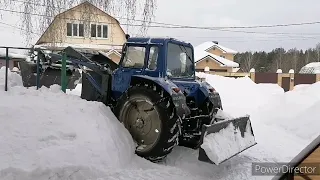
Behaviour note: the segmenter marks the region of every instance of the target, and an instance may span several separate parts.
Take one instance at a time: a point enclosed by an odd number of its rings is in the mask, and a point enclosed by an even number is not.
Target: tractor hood
[[[195,100],[196,105],[200,105],[206,101],[208,99],[214,104],[218,106],[221,106],[221,101],[219,93],[215,91],[215,90],[211,85],[206,82],[201,82],[197,80],[170,80],[175,84],[179,87],[179,88],[185,95],[188,99],[188,97]]]
[[[197,80],[170,80],[179,87],[181,91],[187,95],[188,96],[194,96],[192,95],[199,92],[197,91],[202,91],[206,96],[209,92],[210,94],[210,89],[214,89],[211,85],[206,82],[201,82]]]

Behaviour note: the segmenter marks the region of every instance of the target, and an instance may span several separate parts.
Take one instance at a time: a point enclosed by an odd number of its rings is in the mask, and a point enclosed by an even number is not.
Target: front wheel
[[[178,144],[178,135],[179,131],[177,123],[178,119],[175,113],[174,105],[171,102],[169,97],[162,97],[160,93],[145,86],[135,86],[128,89],[128,90],[120,99],[118,103],[117,112],[119,121],[123,123],[130,133],[134,141],[137,143],[136,154],[149,160],[154,161],[159,161],[166,157],[172,150],[174,146]]]

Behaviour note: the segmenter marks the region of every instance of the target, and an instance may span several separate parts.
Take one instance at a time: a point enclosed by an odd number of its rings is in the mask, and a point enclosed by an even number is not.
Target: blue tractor
[[[67,56],[69,61],[82,70],[82,98],[94,101],[100,101],[110,107],[120,122],[127,128],[137,145],[136,154],[153,162],[162,160],[171,152],[176,145],[199,149],[199,160],[212,163],[218,164],[251,147],[256,144],[251,126],[250,120],[248,116],[231,119],[218,118],[217,113],[223,109],[219,94],[209,83],[198,81],[195,74],[194,51],[192,44],[170,38],[141,38],[128,36],[127,41],[123,46],[121,58],[119,64],[107,61],[94,62],[76,50],[70,47],[66,48],[64,52]],[[239,137],[240,145],[234,142],[228,144],[232,150],[222,150],[214,147],[223,144],[216,139],[220,134],[228,136],[224,141]],[[232,130],[221,132],[232,125]],[[62,58],[58,55],[50,55],[58,59]]]

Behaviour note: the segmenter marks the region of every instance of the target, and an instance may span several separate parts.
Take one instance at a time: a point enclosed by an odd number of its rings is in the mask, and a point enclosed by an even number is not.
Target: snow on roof
[[[300,72],[298,73],[305,74],[315,74],[320,73],[320,62],[312,62],[310,63],[309,63],[301,68]]]
[[[55,43],[54,46],[56,48],[65,48],[69,46],[74,47],[72,48],[87,49],[97,49],[101,50],[118,49],[122,49],[122,45],[118,45],[100,44],[99,45],[95,44],[78,44],[60,43]],[[42,43],[44,44],[35,45],[35,48],[44,47],[49,48],[53,47],[52,44],[48,43]]]
[[[197,63],[204,59],[204,58],[208,57],[216,61],[220,64],[221,67],[235,67],[235,68],[239,67],[239,64],[230,60],[224,58],[213,54],[200,49],[196,47],[194,50],[195,58],[195,62]]]
[[[112,49],[106,53],[103,53],[108,56],[113,53],[119,56],[120,57],[121,57],[121,53],[118,51],[114,49]],[[98,52],[102,53],[104,52],[100,51]]]
[[[236,51],[231,49],[223,46],[219,44],[217,44],[211,41],[206,41],[208,42],[205,42],[197,46],[196,47],[196,48],[201,49],[204,51],[205,51],[213,47],[216,47],[222,50],[223,52],[228,53],[236,54],[238,52]]]

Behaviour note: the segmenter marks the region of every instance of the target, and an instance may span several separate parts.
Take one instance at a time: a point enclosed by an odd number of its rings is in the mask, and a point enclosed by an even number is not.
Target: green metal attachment
[[[63,52],[62,61],[61,76],[61,88],[64,93],[66,93],[67,82],[66,71],[66,58],[67,60],[66,54],[67,53]]]

